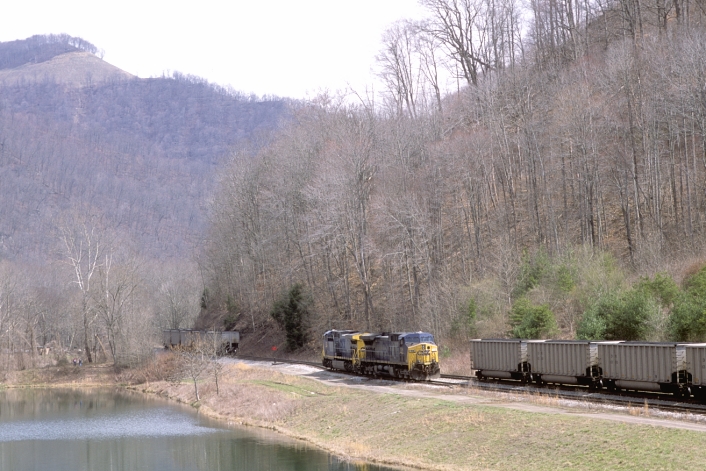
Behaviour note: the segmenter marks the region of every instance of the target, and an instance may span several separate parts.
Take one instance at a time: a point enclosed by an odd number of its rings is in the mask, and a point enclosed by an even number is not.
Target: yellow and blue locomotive
[[[323,335],[323,365],[327,368],[374,376],[383,375],[404,379],[427,380],[440,377],[438,350],[432,334],[423,332],[385,333],[368,333],[350,330],[330,330]]]

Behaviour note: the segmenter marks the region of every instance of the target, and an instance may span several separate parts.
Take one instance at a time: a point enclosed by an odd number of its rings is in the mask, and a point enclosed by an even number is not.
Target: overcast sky
[[[360,93],[375,80],[371,71],[383,31],[397,19],[421,19],[425,13],[415,0],[205,0],[186,2],[155,0],[90,1],[84,0],[8,0],[3,4],[0,16],[0,41],[23,39],[36,34],[65,33],[83,38],[105,51],[104,60],[130,73],[143,77],[157,76],[175,71],[202,77],[216,83],[250,93],[298,98],[315,95],[322,90],[343,90],[349,84]]]

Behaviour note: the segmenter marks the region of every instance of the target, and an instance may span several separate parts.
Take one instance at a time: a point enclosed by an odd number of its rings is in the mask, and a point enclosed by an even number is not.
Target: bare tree
[[[449,54],[461,68],[462,76],[470,87],[477,85],[482,74],[491,69],[491,63],[484,54],[487,40],[486,32],[483,25],[485,17],[485,4],[479,0],[421,0],[421,4],[427,8],[433,14],[433,21],[427,22],[428,32],[440,40]]]
[[[351,109],[348,115],[340,114],[334,117],[336,126],[330,149],[329,159],[322,168],[322,172],[314,196],[319,198],[315,208],[322,211],[319,215],[331,231],[327,234],[342,244],[353,265],[361,289],[363,317],[367,329],[371,329],[375,316],[372,270],[375,264],[373,242],[369,229],[371,220],[370,209],[372,193],[375,186],[375,178],[378,168],[376,160],[375,122],[376,118],[364,112]]]
[[[428,32],[429,28],[427,28],[423,24],[415,24],[415,49],[419,57],[420,64],[420,68],[430,87],[433,95],[433,100],[438,111],[442,113],[442,93],[446,92],[442,77],[446,75],[445,72],[449,66],[442,60],[441,43],[437,38]]]
[[[14,344],[13,340],[17,323],[17,317],[15,296],[17,287],[9,272],[5,269],[7,264],[3,262],[0,266],[3,269],[0,273],[0,344],[5,353],[4,369],[7,371],[12,369],[11,360],[13,356],[14,348]]]
[[[391,26],[382,36],[383,50],[375,57],[380,68],[380,75],[387,87],[388,93],[398,117],[405,113],[414,119],[417,115],[417,104],[422,74],[419,60],[416,49],[415,28],[413,24],[408,21],[400,21]]]
[[[154,275],[157,284],[154,289],[157,296],[155,300],[155,309],[159,318],[159,328],[177,329],[192,328],[199,311],[199,298],[203,291],[203,287],[191,263],[166,263],[161,265],[159,272]]]
[[[173,382],[181,382],[183,378],[188,378],[193,384],[196,401],[200,401],[200,395],[198,385],[199,380],[208,372],[211,362],[211,360],[208,354],[209,347],[205,344],[204,340],[199,338],[195,341],[190,346],[182,347],[176,350],[177,360],[177,366],[171,378]]]
[[[104,256],[104,261],[98,269],[98,278],[99,288],[95,294],[95,305],[107,336],[110,353],[115,364],[119,363],[121,354],[127,354],[128,348],[126,334],[127,327],[126,322],[129,312],[134,303],[134,295],[140,281],[137,275],[137,266],[134,258],[126,260],[121,264],[116,266],[116,256],[113,252]]]
[[[222,339],[216,329],[213,329],[211,335],[207,336],[203,343],[203,349],[209,361],[208,370],[213,377],[216,388],[216,394],[219,395],[219,379],[221,378],[224,368],[224,364],[218,358],[224,353],[223,348]]]
[[[93,361],[89,340],[91,336],[91,331],[97,312],[94,308],[91,297],[92,279],[104,262],[104,258],[109,251],[109,242],[98,216],[74,213],[65,219],[59,227],[60,238],[63,246],[63,254],[65,261],[73,271],[73,278],[72,283],[80,291],[80,311],[82,320],[84,349],[89,362]]]

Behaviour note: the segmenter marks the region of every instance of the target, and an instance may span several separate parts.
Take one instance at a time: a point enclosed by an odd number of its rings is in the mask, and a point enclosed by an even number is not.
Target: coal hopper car
[[[473,339],[471,343],[471,366],[479,379],[518,379],[521,383],[583,385],[592,389],[627,390],[669,393],[683,397],[706,395],[706,344],[684,344],[665,342],[588,341],[504,339]]]

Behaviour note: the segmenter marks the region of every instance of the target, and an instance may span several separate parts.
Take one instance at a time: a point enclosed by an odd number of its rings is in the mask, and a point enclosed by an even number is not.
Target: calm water
[[[386,471],[390,468],[345,463],[327,454],[274,434],[252,429],[224,429],[219,423],[200,416],[190,408],[123,391],[11,390],[0,392],[0,471],[136,471],[140,470],[159,471],[258,471],[262,470],[307,471],[329,470],[340,471]]]

